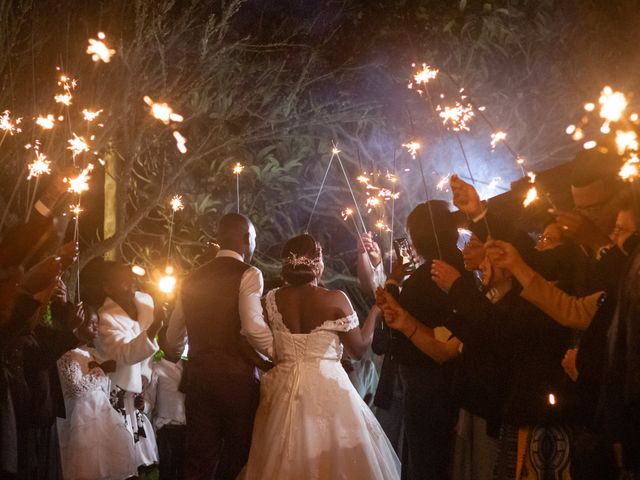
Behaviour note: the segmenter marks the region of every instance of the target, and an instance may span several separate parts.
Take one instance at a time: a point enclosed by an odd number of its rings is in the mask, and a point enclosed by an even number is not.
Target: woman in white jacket
[[[151,376],[151,365],[152,357],[158,348],[155,338],[162,324],[160,315],[155,319],[153,300],[150,295],[136,291],[134,278],[129,266],[114,262],[105,262],[103,273],[103,286],[106,298],[99,312],[100,319],[96,346],[101,356],[116,360],[116,369],[110,376],[112,384],[111,391],[112,403],[123,415],[135,442],[138,466],[147,466],[158,462],[158,456],[154,433],[151,424],[142,411],[144,406],[143,391]]]

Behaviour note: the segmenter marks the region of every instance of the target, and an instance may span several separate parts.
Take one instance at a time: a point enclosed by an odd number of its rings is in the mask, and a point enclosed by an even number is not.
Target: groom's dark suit
[[[186,459],[187,480],[211,479],[215,471],[214,479],[235,479],[247,460],[250,447],[253,422],[259,399],[259,386],[254,365],[243,352],[242,342],[247,342],[241,334],[241,308],[248,289],[243,282],[246,273],[259,277],[259,292],[252,291],[251,295],[259,298],[262,288],[262,280],[258,271],[232,254],[224,254],[222,250],[218,257],[196,270],[185,279],[181,293],[181,304],[189,341],[188,366],[185,380],[187,432]],[[254,309],[253,315],[261,315]]]

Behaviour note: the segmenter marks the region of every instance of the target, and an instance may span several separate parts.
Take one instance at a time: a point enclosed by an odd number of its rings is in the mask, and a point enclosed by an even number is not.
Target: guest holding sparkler
[[[140,408],[144,387],[151,378],[151,358],[158,348],[155,338],[162,325],[164,312],[154,310],[154,302],[150,295],[137,291],[133,274],[129,266],[115,262],[104,262],[102,283],[106,297],[99,311],[100,321],[96,346],[99,354],[104,358],[116,360],[116,369],[110,375],[114,388],[111,393],[116,406],[122,414],[135,442],[136,460],[138,466],[148,466],[158,462],[158,457],[155,436],[151,424]]]
[[[462,269],[462,257],[456,246],[458,234],[456,223],[446,203],[441,201],[431,201],[418,205],[407,218],[407,225],[415,251],[425,259],[425,263],[403,281],[405,275],[403,271],[387,280],[387,287],[397,295],[399,304],[418,320],[410,331],[406,331],[401,335],[393,335],[390,348],[387,354],[397,359],[404,392],[404,418],[409,457],[408,464],[403,465],[410,479],[449,479],[453,442],[453,431],[456,413],[450,395],[454,364],[450,361],[458,355],[459,342],[453,338],[442,328],[452,311],[448,298],[432,280],[429,272],[432,259],[437,259],[440,252],[445,260]],[[428,340],[429,356],[420,350],[412,340],[417,336]]]

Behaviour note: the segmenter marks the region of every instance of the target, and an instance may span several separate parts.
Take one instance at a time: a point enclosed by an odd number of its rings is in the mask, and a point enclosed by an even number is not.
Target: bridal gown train
[[[248,462],[239,478],[245,480],[285,480],[289,479],[320,480],[392,480],[400,478],[400,463],[388,439],[371,411],[355,390],[340,362],[343,349],[338,333],[359,327],[356,313],[342,319],[327,321],[308,334],[292,334],[284,323],[275,301],[275,289],[266,295],[267,312],[274,337],[274,368],[262,376],[260,402],[255,419],[251,449]]]

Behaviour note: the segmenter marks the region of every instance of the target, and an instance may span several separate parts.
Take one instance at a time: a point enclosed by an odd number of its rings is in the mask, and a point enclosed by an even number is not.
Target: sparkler
[[[182,200],[182,196],[178,195],[174,195],[171,200],[170,203],[173,212],[176,212],[184,209],[184,205]]]
[[[498,142],[503,142],[506,138],[507,136],[505,132],[501,131],[497,131],[497,132],[491,134],[491,147],[492,151],[494,151]]]
[[[628,151],[637,151],[639,147],[637,135],[635,131],[631,130],[626,131],[618,130],[617,129],[615,141],[617,146],[618,154],[621,155]]]
[[[92,60],[95,62],[101,61],[105,63],[109,63],[112,57],[116,52],[115,50],[110,48],[106,45],[104,41],[106,37],[102,31],[97,34],[98,40],[90,38],[89,41],[89,45],[87,48],[86,53],[92,55]]]
[[[620,120],[628,104],[628,101],[623,93],[615,91],[609,86],[605,86],[601,92],[598,102],[601,106],[600,111],[600,117],[604,119],[606,123],[616,122]]]
[[[63,181],[69,184],[68,191],[72,193],[82,194],[84,192],[89,190],[89,186],[88,182],[91,178],[90,174],[94,168],[93,164],[89,163],[80,173],[80,174],[73,178],[64,178]]]
[[[240,175],[244,169],[245,167],[241,164],[239,162],[234,165],[233,169],[233,173],[236,177],[236,186],[237,208],[237,213],[240,213],[240,192],[239,179]]]
[[[37,125],[46,130],[52,129],[54,127],[55,123],[55,117],[51,114],[47,114],[46,117],[40,116],[37,117],[36,121],[36,125]]]
[[[36,148],[34,148],[36,158],[32,163],[28,165],[29,174],[27,180],[34,178],[38,179],[42,175],[51,173],[51,162],[47,159],[46,155],[42,153]]]
[[[416,141],[412,141],[405,144],[402,144],[402,147],[406,148],[408,152],[414,160],[416,159],[419,149],[420,151],[421,145]]]
[[[103,110],[102,109],[95,111],[91,111],[87,109],[82,109],[83,119],[87,121],[88,122],[90,122],[96,119],[100,114]]]
[[[586,150],[589,150],[594,148],[597,146],[597,142],[593,140],[589,140],[591,141],[588,141],[583,144],[583,148]]]
[[[155,102],[148,96],[144,96],[143,99],[145,103],[151,107],[151,113],[154,117],[162,122],[167,125],[171,122],[182,122],[184,118],[179,114],[173,111],[173,109],[166,103],[161,103]]]
[[[161,292],[167,295],[169,295],[173,293],[177,284],[177,280],[174,274],[174,268],[168,265],[165,269],[165,274],[159,278],[158,283],[158,287]]]
[[[69,145],[68,150],[71,150],[73,158],[84,152],[89,151],[89,147],[84,138],[85,137],[80,137],[76,134],[72,132],[73,138],[68,140]]]
[[[422,65],[422,69],[413,75],[414,81],[417,86],[424,85],[426,86],[429,82],[437,77],[439,70],[428,65],[424,63]],[[414,83],[412,82],[408,84],[408,88],[412,90]],[[415,62],[411,67],[416,67]],[[419,93],[422,93],[419,89]]]
[[[529,182],[533,185],[529,189],[523,202],[523,207],[527,207],[539,198],[537,189],[535,185],[536,175],[532,172],[528,172],[527,175],[529,178]]]
[[[622,166],[619,172],[619,176],[626,181],[632,182],[640,176],[640,161],[636,153],[632,153]]]
[[[174,130],[173,135],[176,141],[176,145],[179,152],[186,155],[187,151],[186,142],[186,138],[179,133],[181,132],[175,131]]]
[[[437,184],[436,183],[436,188],[441,191],[443,191],[449,183],[450,178],[450,174],[448,174],[442,177],[441,177]]]
[[[146,271],[144,268],[137,265],[133,265],[131,268],[132,273],[137,276],[142,277],[146,275]]]
[[[22,122],[22,118],[18,118],[12,121],[11,117],[11,113],[9,110],[5,110],[0,116],[0,130],[4,130],[4,135],[9,134],[13,136],[15,133],[19,133],[22,131],[20,127],[17,126]]]
[[[468,125],[475,116],[475,113],[471,104],[463,104],[457,101],[454,106],[447,106],[441,107],[439,104],[436,109],[438,111],[444,126],[445,126],[456,132],[463,131],[468,131],[470,130]]]

